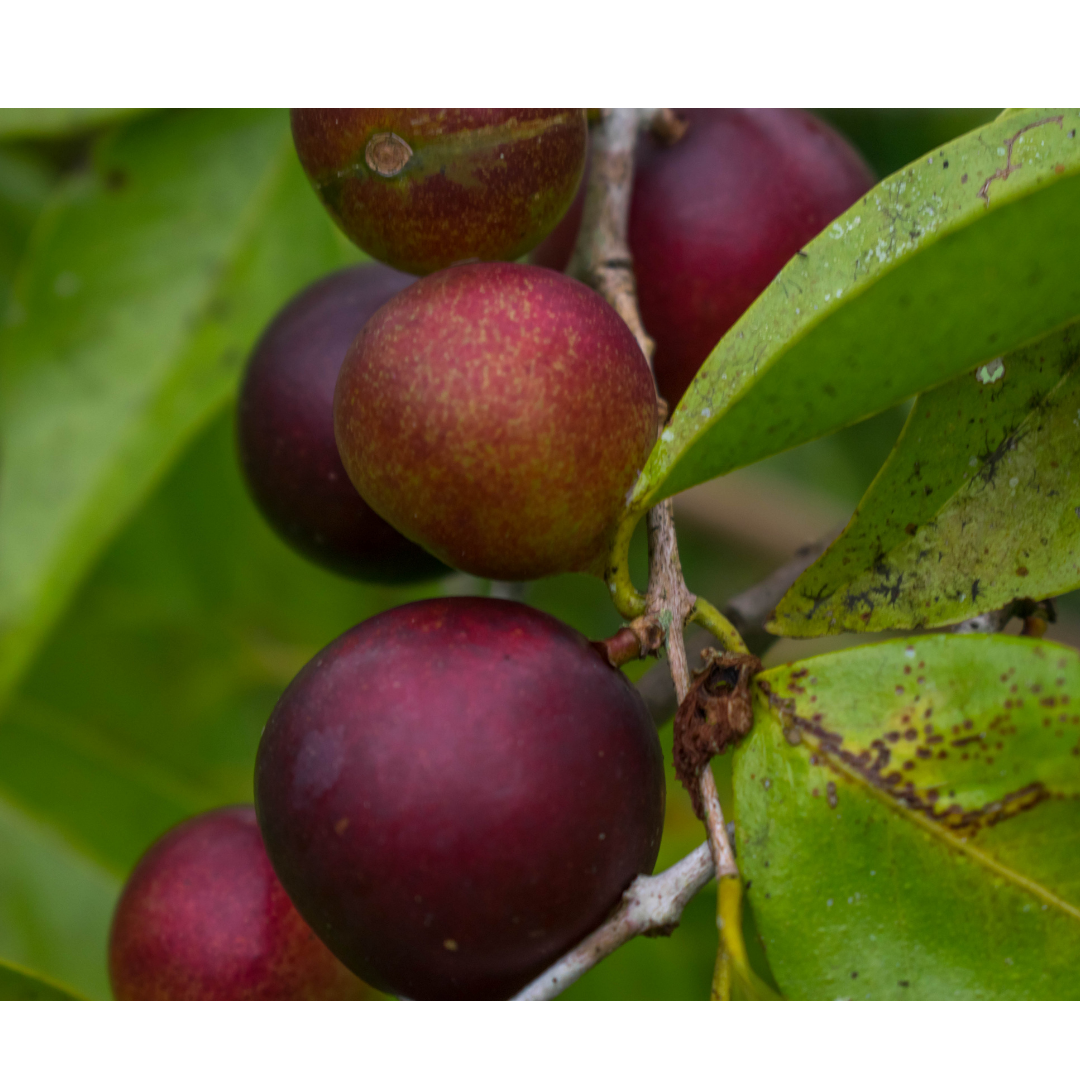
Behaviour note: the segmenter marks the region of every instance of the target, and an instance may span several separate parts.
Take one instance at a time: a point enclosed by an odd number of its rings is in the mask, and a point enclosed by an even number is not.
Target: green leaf
[[[714,350],[679,405],[668,429],[657,443],[633,494],[637,511],[679,491],[864,418],[1063,325],[1080,314],[1080,147],[1078,110],[1025,110],[1023,114],[1001,118],[952,142],[883,181],[794,258]]]
[[[12,800],[0,785],[0,955],[4,961],[25,968],[92,999],[110,996],[105,960],[109,927],[121,881],[35,815]]]
[[[206,429],[107,552],[9,702],[0,727],[0,787],[110,872],[122,878],[150,843],[179,820],[218,805],[251,801],[254,757],[261,730],[283,688],[315,652],[352,625],[384,609],[440,590],[441,582],[414,589],[381,588],[348,581],[314,566],[288,548],[264,523],[245,491],[236,460],[233,417],[229,410]]]
[[[9,294],[18,264],[22,256],[34,224],[42,210],[54,184],[53,174],[45,165],[31,156],[0,148],[0,319],[8,308]]]
[[[0,1000],[75,1000],[79,996],[18,966],[0,961]]]
[[[769,630],[787,636],[808,636],[845,631],[940,626],[1000,608],[1019,596],[1040,599],[1080,587],[1080,324],[1074,324],[1029,347],[997,359],[918,398],[896,447],[841,537],[796,582],[779,604]]]
[[[97,149],[92,172],[67,183],[40,221],[17,284],[7,329],[0,341],[0,464],[0,699],[9,691],[100,550],[163,474],[185,443],[229,399],[250,344],[281,303],[309,280],[342,264],[346,249],[301,174],[283,114],[217,111],[159,114],[132,124]]]
[[[757,679],[754,728],[734,759],[738,860],[773,972],[785,995],[796,998],[1075,998],[1080,992],[1080,660],[1074,650],[1028,638],[935,635],[866,646],[763,672]]]
[[[75,135],[149,111],[141,109],[74,108],[70,109],[0,109],[0,139],[25,138],[57,138]]]

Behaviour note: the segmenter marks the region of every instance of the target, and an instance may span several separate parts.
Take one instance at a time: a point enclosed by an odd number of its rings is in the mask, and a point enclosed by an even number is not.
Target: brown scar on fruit
[[[701,654],[706,663],[704,669],[694,672],[695,678],[674,719],[674,767],[679,780],[691,795],[695,812],[700,819],[705,820],[705,810],[701,800],[698,778],[712,757],[741,740],[750,730],[753,720],[751,680],[763,667],[757,656],[707,649]]]
[[[398,175],[404,168],[413,155],[412,148],[402,138],[391,132],[379,132],[370,138],[365,148],[365,159],[369,168],[380,176],[389,178]]]
[[[768,682],[759,679],[757,685],[768,697],[770,705],[780,718],[785,728],[789,727],[811,736],[818,744],[818,761],[835,769],[840,762],[845,770],[856,774],[870,786],[914,812],[920,814],[959,837],[972,838],[980,831],[1032,808],[1054,795],[1042,782],[1034,782],[967,812],[956,802],[939,810],[940,792],[934,787],[920,792],[911,780],[901,785],[902,775],[894,769],[887,771],[892,755],[882,739],[873,739],[870,749],[857,754],[842,747],[843,736],[825,727],[822,714],[816,712],[811,719],[797,715],[794,698],[785,698],[774,692]],[[977,735],[953,741],[953,746],[982,739]]]
[[[1063,127],[1063,114],[1034,122],[1022,128],[1009,138],[1003,141],[1007,154],[1005,167],[996,171],[988,177],[979,190],[978,195],[989,207],[989,188],[993,181],[997,179],[1005,180],[1022,166],[1012,164],[1013,146],[1020,136],[1032,129],[1050,123],[1057,123],[1059,127]]]

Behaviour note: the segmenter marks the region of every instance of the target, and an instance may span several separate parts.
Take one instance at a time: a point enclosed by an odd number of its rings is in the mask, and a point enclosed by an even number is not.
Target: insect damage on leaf
[[[971,747],[970,752],[961,755],[965,761],[988,746],[1003,747],[1004,743],[985,740],[1016,733],[1016,728],[1008,726],[1008,713],[989,722],[986,730],[964,735],[975,726],[969,719],[945,733],[937,731],[932,723],[919,724],[918,719],[932,713],[932,708],[902,712],[898,727],[871,741],[868,748],[857,752],[843,747],[844,737],[837,731],[828,729],[820,712],[808,718],[799,715],[793,698],[785,698],[774,692],[768,680],[760,680],[759,687],[768,695],[771,707],[791,725],[784,733],[793,745],[802,741],[802,732],[811,737],[824,763],[840,765],[903,807],[923,815],[960,836],[972,837],[981,830],[1033,807],[1052,795],[1043,783],[1036,781],[967,811],[957,802],[944,803],[941,785],[919,787],[909,775],[921,762],[948,758],[949,748]],[[827,803],[834,809],[838,804],[835,781],[826,783]],[[793,680],[809,672],[805,668],[791,676]],[[984,759],[992,765],[991,754]]]
[[[1028,638],[942,634],[865,646],[769,669],[755,679],[755,724],[733,758],[739,870],[755,884],[749,899],[779,985],[788,997],[848,997],[852,971],[858,971],[860,996],[942,998],[1074,997],[1080,984],[1080,889],[1076,856],[1080,825],[1080,659],[1073,649]]]
[[[777,607],[770,630],[794,637],[844,631],[937,626],[968,619],[1024,598],[1038,599],[1068,591],[1080,584],[1080,478],[1080,324],[1074,323],[917,398],[900,439],[842,535],[796,582]]]
[[[753,721],[751,678],[763,668],[756,656],[705,649],[702,655],[707,665],[697,673],[687,695],[678,708],[674,721],[674,763],[676,774],[691,796],[697,817],[705,819],[705,812],[699,790],[698,777],[711,758],[737,742],[750,731]]]
[[[788,744],[801,745],[811,754],[810,765],[827,773],[828,806],[839,806],[838,787],[867,789],[899,812],[911,816],[953,842],[977,841],[965,850],[973,853],[984,845],[980,833],[1052,799],[1080,799],[1076,783],[1080,753],[1080,699],[1075,698],[1078,665],[1073,650],[1016,639],[970,636],[915,639],[861,650],[865,667],[862,673],[831,671],[823,660],[769,670],[756,680],[757,690],[781,724]],[[1055,767],[1036,764],[1049,753]]]

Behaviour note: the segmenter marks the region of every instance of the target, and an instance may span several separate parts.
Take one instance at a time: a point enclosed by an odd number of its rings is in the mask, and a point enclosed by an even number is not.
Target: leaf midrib
[[[1080,910],[1037,882],[1003,864],[975,845],[969,845],[939,824],[932,821],[892,798],[888,792],[867,782],[863,776],[829,751],[825,743],[800,726],[800,746],[807,745],[814,753],[828,762],[829,766],[898,815],[920,828],[951,849],[972,859],[1005,881],[1027,892],[1048,906],[1052,906],[1075,921],[1080,922]],[[770,702],[769,715],[777,723],[783,723],[778,720]]]

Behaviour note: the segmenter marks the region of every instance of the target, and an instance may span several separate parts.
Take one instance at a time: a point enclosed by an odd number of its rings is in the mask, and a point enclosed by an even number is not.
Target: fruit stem
[[[643,657],[642,644],[636,632],[630,627],[623,627],[612,636],[606,639],[590,642],[593,648],[614,668],[619,668],[632,661]]]

